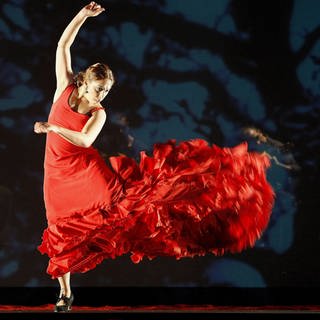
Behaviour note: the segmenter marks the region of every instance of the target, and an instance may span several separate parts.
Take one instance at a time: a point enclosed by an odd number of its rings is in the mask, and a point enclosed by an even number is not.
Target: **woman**
[[[247,144],[243,143],[233,148],[222,148],[208,145],[205,141],[198,139],[183,142],[177,146],[174,140],[155,145],[151,158],[141,151],[140,164],[125,156],[109,158],[111,166],[107,165],[92,145],[106,121],[106,112],[100,103],[106,97],[114,82],[113,74],[106,64],[96,63],[74,78],[71,66],[70,48],[81,26],[87,18],[99,15],[105,9],[92,1],[76,15],[64,31],[58,44],[56,55],[56,70],[57,86],[48,122],[36,122],[34,127],[35,133],[47,133],[45,158],[44,195],[48,228],[44,231],[42,243],[39,247],[40,252],[47,254],[50,258],[47,272],[60,283],[60,295],[55,307],[57,312],[70,310],[73,300],[70,284],[70,273],[88,271],[104,260],[129,253],[133,262],[138,263],[145,255],[150,259],[158,256],[189,257],[211,253],[219,255],[225,252],[239,252],[255,243],[267,226],[273,205],[274,192],[266,179],[265,172],[270,160],[265,155],[247,151]]]
[[[71,62],[70,48],[81,26],[87,18],[96,16],[106,10],[93,1],[77,14],[64,31],[58,43],[56,54],[56,90],[54,96],[54,102],[48,122],[36,122],[34,128],[35,133],[48,133],[45,164],[45,175],[44,191],[48,222],[48,225],[52,225],[59,219],[63,219],[67,212],[63,212],[57,203],[59,197],[54,199],[56,191],[60,195],[67,190],[69,194],[72,189],[72,184],[62,185],[59,181],[59,177],[63,176],[63,168],[55,174],[54,164],[59,163],[66,168],[81,152],[81,148],[89,148],[103,127],[106,119],[106,113],[100,103],[106,96],[114,83],[114,78],[110,69],[105,64],[96,64],[88,68],[85,73],[77,75],[77,86],[73,85],[74,79]],[[70,286],[70,271],[58,276],[61,290],[55,311],[68,311],[71,307],[73,297]],[[69,104],[71,116],[66,119],[60,111],[62,102]],[[64,153],[73,153],[74,157],[64,161],[55,160]],[[73,165],[74,171],[78,170],[77,166],[82,165],[82,159],[80,154],[78,164]],[[57,154],[53,146],[61,144],[58,150],[61,154]],[[86,156],[90,156],[93,150],[86,151]],[[85,200],[82,196],[82,205],[86,206]],[[83,171],[74,172],[74,177]],[[72,176],[68,169],[66,175]],[[76,191],[82,191],[77,185]],[[93,180],[94,184],[98,183],[97,179]],[[83,191],[88,191],[83,185]],[[72,197],[63,201],[72,200]],[[95,199],[98,204],[100,199]],[[66,143],[59,138],[65,139]]]

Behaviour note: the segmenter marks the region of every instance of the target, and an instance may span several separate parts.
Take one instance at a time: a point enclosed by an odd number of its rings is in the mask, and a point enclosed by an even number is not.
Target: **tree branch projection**
[[[159,11],[158,7],[146,6],[139,6],[132,3],[133,2],[122,2],[115,2],[110,5],[110,12],[117,13],[108,15],[108,24],[114,26],[119,26],[120,22],[125,21],[130,21],[140,25],[141,28],[150,29],[178,43],[186,48],[203,48],[221,56],[231,71],[235,71],[238,75],[246,77],[250,79],[256,79],[262,93],[267,92],[261,96],[268,102],[275,95],[274,101],[267,103],[275,106],[283,105],[281,92],[286,92],[280,87],[276,90],[267,82],[274,83],[274,79],[279,77],[279,74],[287,74],[287,72],[279,72],[279,68],[290,70],[283,61],[279,61],[278,57],[283,60],[291,60],[288,56],[288,45],[281,45],[282,49],[280,51],[278,46],[274,45],[274,32],[270,38],[272,45],[266,43],[259,52],[255,53],[255,48],[260,48],[261,43],[265,40],[270,29],[268,27],[274,25],[274,22],[270,22],[266,19],[255,19],[254,23],[259,23],[259,20],[264,20],[260,27],[254,28],[261,31],[252,32],[252,39],[255,41],[239,39],[234,35],[225,35],[201,25],[186,21],[183,17],[165,14]],[[255,7],[253,3],[249,1],[247,6],[242,7],[250,8],[253,17],[261,17],[261,12],[260,5]],[[282,7],[277,14],[280,21],[285,13],[289,16],[286,10],[292,5],[291,1],[286,1]],[[272,4],[264,3],[263,8],[268,12],[273,8]],[[230,10],[236,15],[234,8],[237,2],[230,4]],[[287,36],[288,32],[284,32],[283,36],[279,37],[282,40]],[[281,79],[281,85],[283,86],[288,82]],[[296,76],[292,77],[288,77],[296,83]],[[276,41],[279,45],[284,43],[284,41]],[[102,28],[105,22],[99,21]],[[170,79],[170,70],[166,70]],[[133,71],[129,69],[122,68],[126,71]],[[280,29],[287,30],[289,26]],[[265,52],[272,52],[267,56]],[[65,4],[64,9],[69,8]],[[257,47],[253,42],[257,41]],[[73,10],[70,4],[70,11]],[[276,72],[278,77],[274,77]],[[109,48],[115,50],[118,48]],[[266,83],[262,82],[267,79]],[[266,76],[262,75],[266,72]],[[300,96],[302,96],[300,89]]]
[[[230,8],[233,17],[241,29],[249,34],[246,40],[241,39],[234,35],[225,35],[208,28],[186,20],[180,16],[172,16],[158,11],[158,8],[149,6],[139,7],[129,2],[113,3],[111,9],[118,14],[110,17],[111,24],[119,27],[119,21],[130,21],[140,26],[142,30],[154,30],[161,37],[166,37],[187,49],[202,48],[208,50],[214,54],[220,55],[229,69],[239,76],[244,77],[256,83],[257,87],[266,106],[267,113],[273,115],[285,110],[291,110],[294,105],[302,103],[308,103],[309,99],[305,94],[304,90],[296,76],[297,54],[292,51],[289,41],[290,18],[292,14],[293,1],[284,1],[274,10],[275,2],[265,1],[257,4],[252,1],[244,1],[240,3],[236,1],[231,3]],[[172,77],[172,70],[166,69],[167,78]],[[285,139],[290,138],[282,129],[281,132]],[[243,20],[248,18],[247,25],[243,26]],[[126,10],[120,10],[122,5],[126,5]],[[240,5],[246,12],[239,10]],[[307,47],[311,49],[311,43]],[[155,64],[151,64],[150,69]],[[170,50],[167,46],[165,49]]]

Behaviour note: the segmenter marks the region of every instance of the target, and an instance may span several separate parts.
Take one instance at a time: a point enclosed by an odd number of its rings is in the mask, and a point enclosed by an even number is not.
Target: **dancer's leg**
[[[60,293],[59,297],[62,297],[62,295],[68,298],[70,298],[71,294],[70,277],[70,272],[67,273],[60,277],[58,277],[59,284],[60,286]],[[65,301],[61,300],[56,304],[59,306],[64,305]]]

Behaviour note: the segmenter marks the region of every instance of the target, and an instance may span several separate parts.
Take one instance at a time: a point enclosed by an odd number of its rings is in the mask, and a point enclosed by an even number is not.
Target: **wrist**
[[[59,127],[55,125],[50,124],[48,128],[49,133],[50,132],[59,133]]]
[[[77,15],[79,19],[85,21],[89,16],[82,10],[77,14]]]

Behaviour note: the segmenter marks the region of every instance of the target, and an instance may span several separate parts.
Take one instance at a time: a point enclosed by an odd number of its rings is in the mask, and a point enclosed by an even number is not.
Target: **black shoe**
[[[71,296],[69,298],[63,295],[60,297],[59,297],[54,309],[54,312],[66,312],[71,311],[72,307],[72,305],[74,298],[73,294],[71,294]],[[62,299],[64,303],[63,305],[57,305]]]

